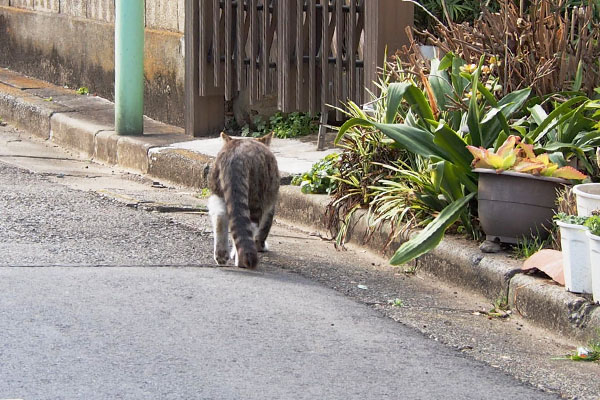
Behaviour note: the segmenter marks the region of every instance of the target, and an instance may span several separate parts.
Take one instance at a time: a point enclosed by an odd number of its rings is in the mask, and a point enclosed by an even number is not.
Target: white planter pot
[[[593,235],[588,231],[586,234],[589,240],[589,253],[592,276],[592,290],[594,302],[600,303],[600,236]]]
[[[593,211],[600,210],[600,183],[589,183],[587,184],[580,184],[574,186],[573,191],[575,193],[576,197],[578,216],[591,216]]]
[[[577,293],[592,293],[592,280],[590,262],[589,240],[586,235],[588,228],[581,225],[569,224],[557,220],[557,223],[560,228],[562,253],[563,255],[563,266],[565,285],[566,290]]]

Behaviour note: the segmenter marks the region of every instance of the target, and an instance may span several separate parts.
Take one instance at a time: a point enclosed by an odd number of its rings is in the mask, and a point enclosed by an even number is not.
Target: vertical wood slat
[[[346,102],[348,98],[344,98],[343,73],[344,69],[343,62],[343,37],[345,33],[344,15],[343,8],[344,0],[335,0],[335,16],[336,14],[335,29],[336,54],[335,73],[335,81],[334,85],[335,89],[335,93],[334,100],[332,104],[337,107],[341,106],[340,102]],[[342,119],[342,113],[338,110],[336,114],[337,119]]]
[[[234,41],[233,32],[233,13],[232,0],[224,0],[225,39],[225,97],[227,101],[232,100],[234,96],[233,61],[233,39]]]
[[[279,103],[279,107],[282,112],[289,112],[293,110],[293,92],[292,83],[295,83],[294,78],[295,74],[291,67],[291,59],[293,52],[293,35],[295,32],[294,26],[295,18],[290,18],[294,16],[295,0],[279,0],[282,6],[279,10],[280,14],[278,20],[278,60],[277,67]]]
[[[270,14],[269,7],[270,0],[263,0],[262,22],[261,33],[261,53],[260,68],[261,66],[260,75],[260,95],[263,96],[267,94],[267,81],[269,66],[268,32],[269,30],[269,18]]]
[[[364,38],[366,34],[365,29],[365,21],[366,15],[365,4],[365,0],[358,0],[358,7],[359,11],[357,17],[357,27],[356,32],[354,37],[355,39],[356,50],[358,54],[361,44],[361,35]],[[356,69],[357,87],[356,89],[357,93],[355,94],[357,103],[361,105],[364,101],[365,95],[365,91],[361,89],[364,88],[364,77],[365,71],[364,67],[365,61],[364,55],[365,53],[364,44],[361,52],[363,52],[362,56],[363,66],[359,74],[358,66]]]
[[[216,93],[215,88],[225,88],[225,96],[230,101],[238,92],[248,89],[251,104],[274,91],[278,94],[280,109],[285,112],[300,110],[315,113],[325,110],[328,104],[338,105],[350,99],[360,104],[363,96],[361,87],[364,70],[357,67],[360,57],[361,35],[365,28],[365,0],[197,0],[203,16],[199,22],[203,40],[199,40],[197,57],[200,63],[201,81],[197,85],[201,93]],[[371,36],[378,30],[371,21],[370,31],[364,33]],[[275,60],[271,59],[271,49],[277,55]],[[274,60],[276,65],[275,69],[270,65]]]
[[[214,81],[214,86],[221,86],[222,79],[221,58],[221,40],[220,36],[221,14],[220,0],[213,0],[213,59]]]
[[[296,42],[295,46],[296,58],[296,71],[297,75],[296,80],[296,103],[295,108],[298,110],[302,109],[304,100],[304,96],[306,92],[303,81],[304,77],[304,49],[305,45],[304,38],[304,8],[305,0],[297,0],[296,13],[297,17],[296,22]]]
[[[285,22],[286,16],[284,15],[278,20],[277,31],[278,48],[277,55],[277,60],[276,62],[278,67],[277,74],[277,85],[278,107],[281,111],[284,107],[284,101],[285,89],[283,84],[286,77],[283,72],[285,70],[284,59],[285,61],[284,53],[287,51],[285,30],[286,26]],[[288,3],[293,0],[274,0],[274,2],[279,2],[281,6],[280,12],[285,14],[288,10]]]
[[[258,74],[259,72],[257,64],[258,54],[258,42],[259,38],[258,23],[258,0],[249,0],[248,3],[249,10],[246,11],[249,13],[250,35],[250,48],[249,53],[250,63],[248,69],[250,93],[249,92],[250,104],[253,104],[259,98],[258,83]]]
[[[269,63],[271,58],[271,53],[273,52],[277,54],[277,51],[273,51],[273,47],[274,41],[276,35],[278,23],[278,15],[280,7],[280,3],[276,0],[272,0],[271,4],[272,6],[271,20],[267,37],[268,37],[268,41],[267,45],[269,57]],[[276,87],[277,83],[276,76],[276,70],[272,73],[270,64],[268,67],[267,79],[268,89],[269,92],[273,92],[277,90]]]
[[[307,17],[309,21],[309,85],[308,89],[309,103],[309,112],[314,115],[320,111],[317,102],[316,64],[317,50],[317,21],[316,4],[317,0],[310,0],[308,9],[310,14]]]
[[[241,91],[243,87],[243,74],[242,72],[244,67],[245,51],[244,28],[245,24],[244,11],[244,0],[237,0],[235,9],[236,11],[236,38],[234,52],[236,78],[236,86],[234,90]]]
[[[208,59],[210,49],[210,45],[213,35],[213,27],[212,18],[213,14],[212,9],[213,5],[211,1],[200,1],[198,5],[199,21],[198,54],[197,53],[198,61],[199,77],[198,84],[199,96],[207,96],[209,88],[214,86],[214,80],[213,63],[209,64]],[[213,53],[211,57],[215,57]],[[187,55],[187,57],[192,55]]]
[[[356,99],[356,75],[357,71],[356,62],[357,45],[356,34],[357,29],[356,12],[356,0],[350,0],[349,18],[348,19],[349,23],[347,32],[348,36],[347,38],[348,42],[347,56],[348,62],[348,97],[351,99]]]
[[[209,58],[211,49],[213,19],[212,6],[212,1],[186,0],[185,5],[185,64],[185,133],[195,137],[212,135],[222,129],[224,122],[224,101],[221,89],[214,87],[214,77],[212,60]]]
[[[331,41],[328,42],[329,34],[329,0],[322,0],[322,15],[321,60],[321,108],[320,112],[325,112],[328,103],[329,83],[329,73],[328,75],[329,67],[328,61],[329,55],[329,50]]]

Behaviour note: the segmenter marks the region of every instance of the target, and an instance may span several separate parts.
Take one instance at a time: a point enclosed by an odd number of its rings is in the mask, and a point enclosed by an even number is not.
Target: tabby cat
[[[209,199],[208,206],[214,233],[214,259],[220,265],[226,264],[230,258],[234,258],[236,266],[246,268],[256,268],[258,261],[257,251],[263,252],[267,250],[266,240],[272,224],[279,187],[280,178],[276,159],[269,147],[273,135],[270,134],[258,139],[234,139],[222,133],[224,145],[217,157],[209,177],[209,188],[213,194]],[[230,230],[234,245],[230,257],[228,236]]]

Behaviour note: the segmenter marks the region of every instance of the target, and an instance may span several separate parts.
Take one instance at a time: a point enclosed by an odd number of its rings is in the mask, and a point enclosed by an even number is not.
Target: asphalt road
[[[0,157],[0,399],[466,399],[559,399],[556,394],[546,393],[504,372],[393,320],[377,310],[292,271],[300,264],[337,262],[331,253],[306,257],[308,238],[292,238],[293,233],[276,232],[273,253],[264,257],[258,271],[212,267],[212,244],[205,215],[198,213],[185,216],[194,219],[197,225],[183,224],[177,219],[127,206],[127,199],[115,200],[123,189],[148,185],[131,177],[112,177],[92,172],[84,162],[73,175],[63,167],[33,173],[4,163]],[[106,196],[85,189],[85,185],[105,186]],[[73,177],[85,182],[78,185],[60,184]],[[163,200],[173,194],[167,191],[152,195]]]

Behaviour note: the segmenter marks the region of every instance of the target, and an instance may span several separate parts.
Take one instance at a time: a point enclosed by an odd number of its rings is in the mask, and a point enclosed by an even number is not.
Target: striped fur
[[[226,233],[223,228],[228,226],[234,243],[233,257],[237,266],[254,269],[258,263],[257,251],[266,251],[266,240],[271,227],[279,186],[279,175],[276,159],[269,149],[271,134],[259,139],[233,139],[223,133],[224,146],[217,157],[209,179],[209,185],[213,195],[208,203],[215,236],[214,257],[219,265],[227,263],[228,246]]]

